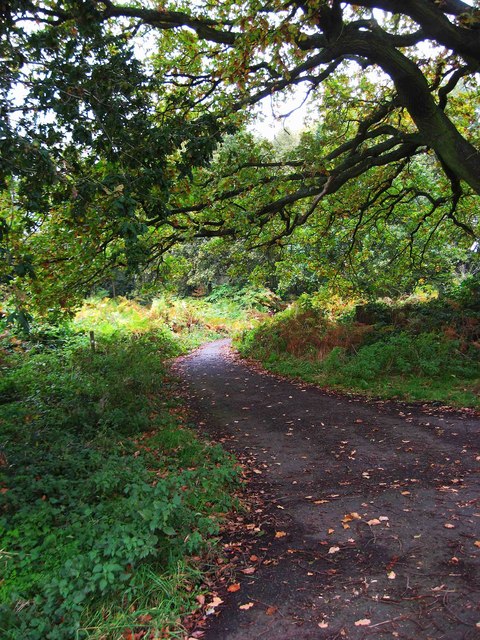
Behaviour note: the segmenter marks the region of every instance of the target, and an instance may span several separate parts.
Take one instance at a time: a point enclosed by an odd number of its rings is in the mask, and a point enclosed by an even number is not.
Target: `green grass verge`
[[[415,335],[403,331],[390,335],[383,330],[378,333],[370,333],[367,337],[369,344],[364,344],[349,350],[339,346],[331,348],[327,356],[320,360],[315,357],[315,349],[308,355],[308,344],[302,345],[306,353],[300,357],[286,352],[284,337],[278,333],[278,322],[264,325],[245,334],[237,343],[241,355],[259,360],[266,369],[281,375],[298,378],[322,386],[374,396],[415,401],[440,402],[445,405],[480,408],[480,369],[478,349],[474,346],[464,349],[458,340],[451,340],[439,333],[432,332]],[[348,325],[343,330],[348,336]]]
[[[13,351],[4,361],[0,389],[0,617],[0,638],[7,640],[68,640],[88,638],[123,638],[127,629],[164,633],[167,628],[170,637],[177,637],[180,617],[195,609],[200,577],[197,557],[207,552],[223,515],[232,508],[231,486],[238,478],[234,463],[220,447],[208,445],[196,438],[172,392],[164,361],[179,351],[167,332],[157,331],[135,336],[118,334],[99,338],[95,354],[84,337],[69,336],[67,330],[59,343],[58,337],[25,353]]]

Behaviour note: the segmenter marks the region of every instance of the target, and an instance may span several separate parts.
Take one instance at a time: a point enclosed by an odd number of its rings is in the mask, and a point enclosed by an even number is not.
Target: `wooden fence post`
[[[92,352],[95,353],[96,349],[96,344],[95,340],[94,331],[92,330],[91,329],[89,333],[90,339],[90,344]]]

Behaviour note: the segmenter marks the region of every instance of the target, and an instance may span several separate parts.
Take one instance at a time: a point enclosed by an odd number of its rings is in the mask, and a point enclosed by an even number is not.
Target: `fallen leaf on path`
[[[246,575],[250,575],[254,573],[255,573],[256,569],[255,567],[249,567],[240,571]]]
[[[444,526],[444,528],[451,529],[455,528],[455,525],[454,525],[450,523],[445,523]]]
[[[254,555],[251,555],[249,559],[252,562],[257,562],[259,560],[258,556]]]
[[[367,524],[371,526],[380,525],[381,523],[382,522],[378,519],[375,518],[368,521]]]
[[[396,577],[396,573],[393,571],[391,571],[387,573],[387,578],[391,580],[395,579]]]
[[[222,599],[218,597],[214,597],[212,601],[207,605],[210,607],[216,607],[223,603],[223,601]]]
[[[386,566],[387,571],[389,571],[393,570],[393,569],[400,559],[399,556],[393,556],[391,560]]]
[[[474,543],[475,546],[480,548],[480,540],[476,540]]]
[[[266,615],[270,616],[275,614],[277,610],[277,607],[273,606],[269,606],[265,611]]]
[[[324,621],[320,622],[318,624],[319,629],[320,628],[328,628],[328,622]]]
[[[328,553],[330,554],[334,554],[340,551],[340,548],[337,546],[332,546],[331,548],[330,546]]]
[[[282,538],[286,536],[287,534],[286,532],[282,531],[277,531],[275,534],[275,538]]]
[[[371,624],[371,621],[372,620],[364,618],[366,619],[361,619],[354,622],[355,626],[367,626]]]
[[[215,612],[216,607],[223,603],[223,600],[218,597],[214,597],[213,599],[207,606],[205,613],[208,616],[214,614]]]
[[[252,602],[250,602],[239,606],[239,609],[244,610],[248,610],[254,606],[254,603]]]
[[[342,520],[342,525],[344,529],[347,529],[351,527],[347,524],[347,523],[357,519],[361,519],[361,516],[356,512],[352,512],[350,513],[345,515],[343,519]]]
[[[228,592],[233,593],[239,591],[240,589],[241,588],[239,583],[235,583],[231,585],[227,588],[227,590]]]
[[[335,529],[331,528],[329,529],[328,529],[327,533],[330,535],[334,533]]]

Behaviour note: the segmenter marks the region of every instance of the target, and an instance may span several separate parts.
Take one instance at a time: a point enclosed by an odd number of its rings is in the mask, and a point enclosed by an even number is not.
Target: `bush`
[[[471,309],[471,300],[467,296],[469,307],[461,306],[459,302],[449,302],[428,298],[423,302],[411,298],[394,303],[383,301],[357,306],[355,316],[350,315],[351,305],[343,304],[337,309],[320,309],[314,296],[302,296],[297,304],[244,335],[238,348],[242,355],[260,359],[267,367],[284,375],[289,374],[309,380],[353,390],[358,389],[384,395],[394,394],[410,397],[440,400],[475,406],[479,404],[476,382],[480,376],[479,351],[480,315]]]

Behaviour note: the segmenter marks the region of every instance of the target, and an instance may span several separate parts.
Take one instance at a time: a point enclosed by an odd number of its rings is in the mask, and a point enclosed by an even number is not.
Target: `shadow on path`
[[[258,526],[259,556],[254,574],[241,576],[241,588],[236,593],[221,595],[225,603],[211,619],[204,640],[253,640],[261,637],[278,640],[338,639],[473,640],[480,637],[479,584],[480,507],[473,472],[479,461],[478,441],[479,421],[471,416],[396,403],[376,403],[334,394],[260,373],[233,357],[226,339],[205,346],[176,363],[176,372],[186,380],[195,408],[200,411],[207,434],[250,463],[252,490],[263,496],[268,511],[264,526]],[[239,606],[252,603],[248,610]]]

